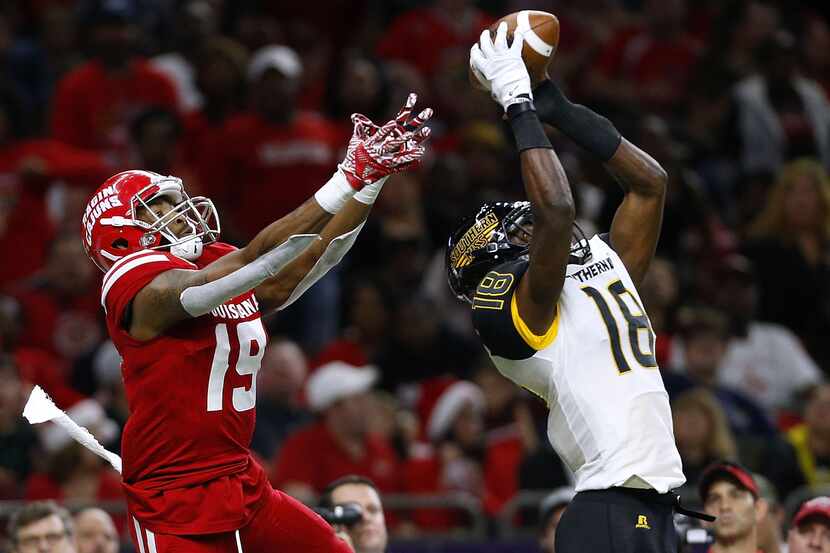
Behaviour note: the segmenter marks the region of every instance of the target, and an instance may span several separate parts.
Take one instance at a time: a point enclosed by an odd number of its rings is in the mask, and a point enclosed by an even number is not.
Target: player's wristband
[[[549,80],[547,80],[534,90],[534,99],[539,119],[554,126],[577,144],[603,161],[608,161],[613,157],[622,140],[620,133],[608,119],[579,104],[574,104],[567,99],[557,85]]]
[[[346,176],[341,169],[337,169],[331,178],[315,193],[314,197],[318,204],[327,212],[335,215],[351,197],[355,195],[355,189],[350,185]]]
[[[525,150],[537,148],[544,148],[551,149],[552,147],[543,129],[536,112],[534,105],[532,101],[525,101],[508,106],[507,111],[507,116],[511,126],[515,138],[517,149],[520,153]]]
[[[376,182],[366,185],[353,196],[355,200],[368,205],[372,205],[378,196],[384,184],[389,177],[388,176],[378,179]]]

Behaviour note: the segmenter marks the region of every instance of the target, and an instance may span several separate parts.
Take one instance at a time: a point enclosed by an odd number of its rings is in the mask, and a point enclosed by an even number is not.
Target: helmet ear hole
[[[112,247],[118,249],[126,249],[130,246],[127,240],[123,238],[119,238],[112,242]]]

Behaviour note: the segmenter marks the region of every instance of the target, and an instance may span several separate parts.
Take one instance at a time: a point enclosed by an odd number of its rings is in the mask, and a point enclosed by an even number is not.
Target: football
[[[534,88],[546,78],[547,68],[554,56],[559,42],[560,27],[558,19],[555,15],[542,11],[524,10],[505,15],[488,28],[493,38],[500,23],[505,21],[508,26],[508,44],[512,41],[514,33],[518,33],[524,37],[524,43],[522,51],[522,57],[528,70]],[[469,72],[469,78],[473,86],[481,90],[489,90],[483,80],[470,67]]]

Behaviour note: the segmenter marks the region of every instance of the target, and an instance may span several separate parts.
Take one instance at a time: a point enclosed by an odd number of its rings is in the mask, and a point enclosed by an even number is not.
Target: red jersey
[[[123,481],[130,512],[154,532],[199,534],[232,531],[246,524],[270,489],[260,466],[250,457],[249,448],[255,421],[256,376],[267,340],[254,292],[242,294],[205,315],[179,323],[152,340],[141,342],[131,337],[120,324],[134,296],[160,273],[173,269],[199,269],[235,249],[227,243],[208,244],[195,264],[163,251],[143,250],[117,261],[103,278],[101,299],[110,335],[122,358],[122,370],[130,413],[122,437]]]

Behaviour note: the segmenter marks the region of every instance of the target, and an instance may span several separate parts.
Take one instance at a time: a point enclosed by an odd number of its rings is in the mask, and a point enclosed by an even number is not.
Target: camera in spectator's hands
[[[314,511],[318,514],[328,523],[333,526],[340,525],[351,527],[358,523],[363,517],[363,512],[361,507],[356,502],[337,505],[330,509],[323,507],[314,508]]]
[[[701,553],[706,552],[714,541],[714,536],[711,529],[703,526],[695,519],[680,515],[675,515],[675,527],[678,534],[680,545],[680,550],[684,553]]]

